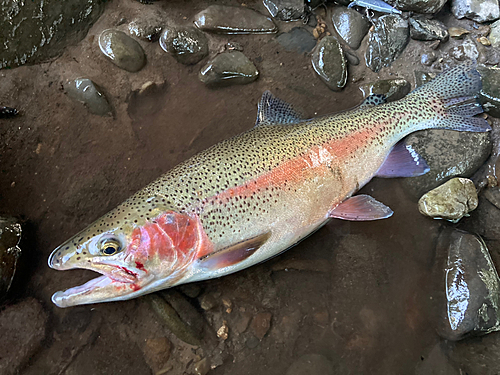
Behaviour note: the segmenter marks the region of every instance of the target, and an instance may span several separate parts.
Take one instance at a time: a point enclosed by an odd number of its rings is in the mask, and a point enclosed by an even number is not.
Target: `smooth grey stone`
[[[332,364],[327,358],[322,355],[318,354],[305,354],[294,361],[286,371],[286,375],[334,375],[334,368]]]
[[[343,50],[339,42],[332,36],[325,36],[318,44],[314,50],[312,56],[312,64],[315,71],[327,86],[334,91],[340,91],[345,85],[347,81],[347,65]]]
[[[383,67],[388,67],[398,58],[410,40],[409,33],[408,21],[399,16],[393,15],[384,15],[373,21],[374,23],[374,29],[369,34],[368,47],[365,54],[366,65],[373,71],[377,72]]]
[[[488,38],[490,42],[492,47],[500,47],[500,20],[496,21],[489,26],[491,30],[488,36]]]
[[[86,36],[87,32],[103,12],[106,0],[68,0],[63,2],[59,0],[29,1],[10,1],[1,1],[0,22],[0,68],[11,68],[26,64],[33,64],[45,61],[61,54],[67,45],[75,45]]]
[[[112,111],[112,108],[100,88],[89,79],[85,78],[76,78],[78,79],[65,81],[64,88],[69,97],[84,104],[91,113],[102,116],[110,115]]]
[[[265,6],[273,17],[278,19],[282,21],[290,21],[299,19],[303,16],[304,12],[304,0],[262,0]]]
[[[483,85],[479,95],[480,101],[483,106],[484,110],[489,114],[494,117],[500,117],[500,68],[496,67],[479,67],[480,75],[481,73]]]
[[[349,64],[357,66],[358,64],[359,66],[360,61],[359,57],[353,52],[346,50],[344,50],[345,57]]]
[[[277,32],[277,28],[272,19],[258,12],[248,8],[242,7],[237,7],[218,5],[211,5],[196,15],[195,14],[194,23],[199,29],[210,32],[224,34],[258,34],[273,33]]]
[[[437,55],[433,52],[428,53],[422,54],[421,59],[421,64],[425,66],[431,66],[437,59]]]
[[[122,69],[132,72],[136,72],[143,68],[146,62],[146,56],[140,44],[128,35],[120,31],[111,29],[107,29],[102,32],[99,37],[99,46],[102,52],[109,60]]]
[[[424,130],[412,134],[406,139],[406,143],[412,146],[417,153],[422,156],[429,166],[431,170],[424,175],[416,177],[406,178],[403,180],[403,184],[408,192],[414,197],[418,199],[425,193],[454,177],[470,177],[487,159],[491,151],[491,141],[489,133],[481,133],[459,132],[448,130]]]
[[[375,82],[362,85],[360,89],[366,99],[369,95],[382,94],[386,97],[387,102],[398,100],[402,98],[408,94],[411,90],[411,86],[409,82],[404,79],[399,78],[395,79],[382,80]]]
[[[304,28],[300,27],[294,27],[291,31],[277,35],[276,39],[280,45],[284,47],[288,51],[295,51],[301,53],[306,53],[311,51],[316,45],[316,40],[312,34]]]
[[[436,253],[447,254],[446,263],[442,272],[445,282],[444,291],[437,300],[440,309],[441,325],[437,327],[439,335],[448,340],[459,340],[470,335],[481,335],[500,330],[500,312],[499,308],[500,280],[486,245],[482,239],[476,235],[456,229],[448,228],[439,235]]]
[[[9,290],[15,274],[18,260],[21,254],[21,250],[18,245],[21,239],[21,234],[22,232],[20,223],[15,217],[0,217],[0,301],[4,298],[6,294]]]
[[[479,56],[479,52],[475,43],[470,37],[466,37],[462,44],[458,46],[451,48],[449,54],[454,58],[459,61],[472,60],[476,60]]]
[[[202,68],[199,74],[199,79],[208,86],[223,86],[235,84],[247,84],[257,79],[259,73],[255,66],[242,52],[236,51],[225,52],[216,56]]]
[[[370,27],[369,21],[359,13],[353,9],[344,8],[340,7],[336,7],[333,11],[332,17],[332,21],[336,31],[342,39],[350,48],[355,49],[359,48],[361,42],[367,33]]]
[[[172,55],[180,62],[187,65],[196,64],[208,55],[208,41],[204,33],[192,26],[185,27],[167,28],[162,34],[159,41],[161,48]]]
[[[409,19],[410,27],[410,38],[417,40],[422,40],[426,41],[435,40],[447,41],[449,38],[449,33],[446,26],[441,22],[437,20],[433,19],[430,20],[424,17],[420,16],[416,16]]]
[[[452,4],[451,10],[455,17],[459,19],[464,18],[468,18],[478,22],[484,22],[496,20],[500,17],[500,11],[499,4],[498,0],[452,0],[451,4]]]
[[[436,74],[422,71],[414,71],[415,79],[415,87],[419,87],[426,83],[430,82],[430,81],[436,77]]]
[[[388,3],[393,6],[397,6],[397,8],[403,11],[413,12],[425,14],[433,14],[439,12],[446,2],[448,0],[384,0]]]

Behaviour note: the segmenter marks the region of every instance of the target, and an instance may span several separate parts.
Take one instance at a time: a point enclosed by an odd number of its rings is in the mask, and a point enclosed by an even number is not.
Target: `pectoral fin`
[[[354,221],[366,221],[384,219],[392,216],[393,212],[390,208],[379,202],[369,195],[358,195],[347,199],[332,210],[329,215],[330,217],[340,219]]]
[[[249,257],[267,241],[271,235],[271,231],[266,233],[256,236],[204,256],[198,260],[198,266],[201,268],[211,270],[216,270],[239,263]]]

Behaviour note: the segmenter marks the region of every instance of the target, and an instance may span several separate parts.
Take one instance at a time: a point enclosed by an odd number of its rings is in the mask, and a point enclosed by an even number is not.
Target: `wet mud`
[[[365,223],[334,220],[290,250],[266,262],[224,278],[196,283],[200,289],[196,297],[184,297],[195,307],[209,329],[200,346],[187,345],[168,330],[145,297],[129,301],[59,309],[49,299],[55,291],[81,284],[95,276],[94,272],[78,270],[60,272],[47,268],[47,257],[55,247],[180,162],[215,143],[251,128],[255,122],[258,99],[268,89],[310,117],[345,110],[362,102],[361,85],[382,79],[405,78],[414,85],[414,70],[421,70],[420,55],[432,49],[413,39],[393,67],[374,73],[363,64],[349,67],[347,86],[340,92],[332,92],[315,73],[308,55],[286,50],[273,35],[209,35],[210,59],[228,42],[237,42],[260,72],[258,80],[247,85],[211,89],[199,81],[198,73],[206,60],[192,66],[184,66],[154,43],[140,41],[148,60],[141,71],[132,73],[117,68],[100,53],[97,39],[102,30],[116,26],[122,18],[131,19],[146,6],[160,7],[172,24],[188,25],[194,15],[208,6],[209,1],[163,1],[148,5],[126,0],[109,2],[103,14],[80,43],[66,48],[62,56],[50,62],[0,71],[0,104],[18,109],[16,118],[0,119],[0,212],[21,217],[31,229],[16,271],[19,285],[9,295],[9,306],[34,298],[47,316],[38,322],[46,332],[28,358],[9,370],[22,374],[194,374],[198,373],[247,375],[262,374],[320,374],[324,365],[335,374],[430,374],[442,367],[450,374],[495,374],[500,372],[500,335],[495,334],[454,343],[443,341],[436,333],[436,318],[432,306],[432,291],[443,286],[443,282],[433,271],[437,238],[443,227],[464,225],[433,220],[420,215],[415,197],[409,194],[402,179],[374,179],[360,192],[371,195],[393,209],[394,216],[386,220]],[[113,110],[112,116],[99,117],[63,93],[64,81],[87,76],[103,89]],[[495,265],[500,265],[499,238],[485,237]],[[248,2],[248,6],[266,13],[262,2]],[[303,355],[314,355],[315,360],[293,365]],[[280,23],[280,31],[290,31],[298,23]],[[309,372],[292,372],[309,363]],[[217,3],[241,5],[230,0]],[[367,37],[360,47],[366,50]],[[147,91],[140,88],[150,81]]]

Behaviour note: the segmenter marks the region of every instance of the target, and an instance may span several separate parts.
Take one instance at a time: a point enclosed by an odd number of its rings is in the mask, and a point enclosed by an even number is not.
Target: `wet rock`
[[[418,203],[419,212],[424,215],[432,217],[436,219],[445,219],[456,223],[464,216],[468,216],[468,213],[477,208],[478,202],[478,198],[475,186],[471,180],[464,178],[454,178],[425,194],[421,197]]]
[[[447,41],[449,37],[448,31],[445,25],[441,22],[437,20],[433,19],[430,20],[424,17],[420,16],[416,16],[409,19],[410,27],[410,38],[417,40],[422,40],[426,41],[435,40]]]
[[[17,116],[19,113],[17,109],[11,107],[1,106],[0,107],[0,119],[12,118],[13,117]]]
[[[448,0],[386,0],[386,2],[394,6],[403,11],[415,12],[425,14],[433,14],[439,12],[446,2]]]
[[[430,81],[436,77],[436,74],[427,72],[419,71],[414,71],[415,79],[415,87],[419,87],[426,83],[430,82]]]
[[[179,286],[179,290],[184,294],[190,298],[197,298],[201,291],[201,287],[196,283],[191,283],[189,284],[184,284]]]
[[[9,306],[0,313],[0,345],[2,349],[2,353],[0,357],[0,373],[3,375],[9,375],[18,374],[20,369],[39,348],[45,337],[47,317],[46,313],[39,302],[33,298],[29,298],[19,303]]]
[[[130,34],[138,38],[149,41],[154,42],[159,38],[165,22],[164,18],[156,12],[154,12],[133,20],[127,26]]]
[[[312,34],[308,31],[301,27],[295,27],[289,32],[278,35],[276,39],[278,43],[282,46],[288,51],[295,51],[299,53],[305,53],[309,52],[314,48],[316,44],[316,40]]]
[[[431,53],[426,53],[422,54],[421,59],[421,61],[422,65],[427,66],[431,66],[437,59],[437,55],[433,52],[429,52]]]
[[[14,277],[18,260],[21,254],[21,250],[18,245],[21,239],[21,234],[22,232],[20,223],[13,217],[0,217],[0,300],[4,297],[10,288]]]
[[[499,209],[500,209],[500,188],[498,187],[493,187],[485,190],[484,195],[487,200],[494,205]]]
[[[365,98],[371,95],[379,94],[383,94],[386,98],[388,102],[395,101],[400,99],[407,95],[411,90],[411,86],[409,82],[404,79],[399,78],[395,79],[382,80],[372,83],[365,84],[359,87]]]
[[[111,29],[107,29],[102,32],[99,37],[99,46],[102,52],[109,60],[122,69],[132,72],[136,72],[142,69],[146,62],[146,56],[140,44],[126,34],[120,31]]]
[[[196,331],[183,321],[175,309],[162,298],[155,294],[151,294],[146,297],[149,301],[153,309],[161,319],[161,322],[179,339],[191,345],[200,345],[201,340]]]
[[[331,362],[327,358],[322,355],[318,354],[307,354],[302,356],[292,363],[287,370],[286,375],[334,375],[334,369]]]
[[[288,21],[300,19],[304,13],[304,0],[264,0],[263,2],[265,6],[273,17],[283,21]]]
[[[332,17],[332,21],[336,31],[342,39],[350,48],[355,49],[359,48],[361,42],[367,33],[370,27],[369,21],[359,13],[353,9],[349,9],[341,7],[336,7],[333,12]]]
[[[350,65],[354,65],[355,66],[359,65],[360,61],[359,57],[354,53],[346,50],[344,52],[346,60],[347,60]]]
[[[452,12],[456,18],[460,19],[465,17],[473,20],[479,22],[484,22],[496,20],[500,17],[500,11],[499,4],[498,0],[452,0],[452,6],[451,8]]]
[[[74,45],[84,38],[90,28],[103,12],[106,1],[102,0],[90,0],[86,1],[70,0],[63,2],[56,0],[46,0],[44,1],[2,1],[0,16],[0,41],[0,69],[8,67],[14,67],[26,64],[32,64],[44,61],[61,54],[66,45]]]
[[[372,71],[377,72],[383,67],[390,66],[404,50],[409,41],[409,32],[408,21],[396,15],[385,15],[378,18],[374,23],[374,29],[370,31],[368,45],[365,55],[366,64]]]
[[[478,133],[458,132],[446,130],[425,130],[414,133],[407,138],[406,143],[414,148],[426,161],[430,168],[430,171],[424,175],[405,179],[403,183],[407,191],[416,198],[420,198],[423,194],[440,185],[449,179],[455,177],[469,177],[486,161],[491,150],[491,141],[488,133]]]
[[[167,367],[167,363],[170,357],[170,353],[172,348],[171,342],[165,337],[154,338],[146,339],[141,349],[142,349],[144,356],[145,360],[150,367],[153,373],[159,373]]]
[[[162,49],[172,55],[180,62],[187,65],[196,64],[208,55],[208,41],[204,33],[192,26],[185,27],[167,28],[162,34],[159,41]]]
[[[327,36],[320,41],[314,50],[312,56],[312,64],[315,71],[327,86],[334,91],[339,91],[344,87],[347,81],[347,66],[345,56],[340,44],[333,36]]]
[[[500,45],[500,20],[499,20],[490,25],[491,30],[489,35],[489,39],[493,47],[499,47]]]
[[[193,367],[193,368],[195,375],[205,375],[210,371],[211,367],[209,359],[205,357],[201,360],[195,363]]]
[[[87,78],[78,78],[74,80],[69,80],[64,83],[64,87],[65,91],[69,97],[80,102],[80,103],[84,104],[91,113],[101,116],[111,115],[112,109],[106,98],[106,97],[102,91],[94,82]]]
[[[461,27],[450,27],[448,30],[449,34],[452,38],[456,38],[459,39],[470,33],[470,31],[465,29]]]
[[[217,301],[215,297],[211,294],[203,294],[199,299],[200,306],[203,310],[207,311],[212,309],[213,308],[217,305]]]
[[[234,319],[232,326],[236,332],[240,333],[240,334],[246,331],[249,325],[252,315],[251,313],[244,311],[239,311]]]
[[[474,41],[470,38],[466,38],[460,46],[453,47],[450,51],[450,55],[454,58],[459,61],[471,60],[475,60],[479,57],[479,53],[476,45]]]
[[[500,310],[499,306],[500,286],[500,280],[485,243],[480,237],[466,232],[454,229],[448,229],[443,232],[438,239],[437,252],[448,253],[444,274],[445,278],[445,290],[438,300],[442,318],[442,324],[437,331],[443,337],[450,340],[459,340],[469,335],[483,335],[500,329]]]
[[[250,325],[250,329],[257,339],[262,340],[269,330],[271,325],[271,321],[272,315],[270,312],[261,312],[254,316]]]
[[[496,117],[500,117],[500,68],[494,67],[480,67],[479,70],[482,78],[483,86],[480,92],[480,101],[485,111],[492,116]]]
[[[273,33],[277,32],[277,27],[271,19],[251,9],[243,7],[236,7],[217,5],[211,5],[196,15],[194,22],[197,27],[204,31],[225,34],[252,34]]]
[[[235,84],[246,84],[254,81],[258,76],[259,72],[255,66],[242,52],[236,51],[232,51],[219,54],[206,64],[201,70],[199,74],[199,79],[208,86],[223,86]]]
[[[216,333],[218,335],[216,336],[220,338],[223,340],[227,340],[228,338],[229,332],[229,328],[226,321],[223,321],[222,325],[219,328]]]

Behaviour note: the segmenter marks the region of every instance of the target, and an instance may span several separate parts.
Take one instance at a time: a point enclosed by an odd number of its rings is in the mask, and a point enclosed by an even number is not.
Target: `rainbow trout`
[[[473,116],[483,111],[475,97],[481,87],[480,77],[472,62],[450,70],[396,102],[384,103],[380,96],[370,97],[356,109],[337,114],[304,120],[286,103],[266,92],[259,103],[257,120],[254,128],[238,136],[215,145],[187,160],[159,178],[53,251],[48,262],[53,269],[62,270],[77,268],[93,270],[103,275],[79,286],[55,293],[51,299],[59,307],[130,299],[162,289],[185,283],[218,277],[238,271],[271,258],[289,248],[333,218],[349,220],[371,220],[387,218],[393,214],[389,208],[367,195],[352,195],[374,177],[404,177],[421,175],[429,170],[427,164],[412,148],[401,141],[407,135],[421,129],[451,129],[459,131],[485,132],[491,130],[485,119]]]

